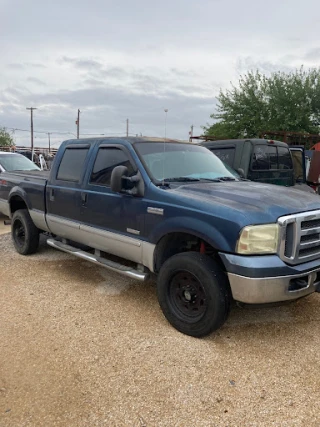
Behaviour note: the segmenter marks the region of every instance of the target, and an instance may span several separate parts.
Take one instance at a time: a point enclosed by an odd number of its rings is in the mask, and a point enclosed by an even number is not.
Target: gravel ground
[[[320,352],[319,313],[320,294],[315,294],[293,304],[275,308],[253,309],[234,308],[228,321],[218,333],[204,339],[196,339],[180,334],[167,323],[158,306],[154,283],[139,283],[51,249],[42,243],[40,252],[34,256],[22,257],[14,252],[9,235],[1,235],[0,240],[0,344],[0,427],[56,426],[79,427],[104,426],[134,427],[255,426],[320,426],[319,404],[320,390],[319,356]]]

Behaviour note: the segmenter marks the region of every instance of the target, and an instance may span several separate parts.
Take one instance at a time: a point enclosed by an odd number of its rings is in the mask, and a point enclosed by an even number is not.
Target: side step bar
[[[54,239],[48,239],[47,242],[48,245],[54,248],[62,251],[76,256],[87,261],[92,262],[100,266],[134,279],[144,281],[149,277],[148,273],[144,273],[139,271],[135,269],[110,260],[105,259],[101,257],[93,255],[74,247],[56,240]]]

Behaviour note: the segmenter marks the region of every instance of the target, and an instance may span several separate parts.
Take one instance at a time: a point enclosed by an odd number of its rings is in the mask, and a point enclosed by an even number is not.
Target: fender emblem
[[[161,208],[149,207],[147,208],[147,212],[152,214],[161,215],[161,217],[164,213],[164,209]]]

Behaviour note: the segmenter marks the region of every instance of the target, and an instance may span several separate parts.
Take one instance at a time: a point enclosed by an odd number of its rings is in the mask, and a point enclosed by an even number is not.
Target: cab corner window
[[[134,174],[134,170],[127,154],[123,150],[116,148],[110,148],[104,147],[99,149],[90,179],[90,184],[106,186],[110,187],[111,176],[113,169],[117,166],[126,166],[128,169],[128,175],[130,176]]]
[[[89,149],[87,148],[67,148],[64,153],[58,170],[57,176],[57,180],[79,182],[83,172],[83,168]]]

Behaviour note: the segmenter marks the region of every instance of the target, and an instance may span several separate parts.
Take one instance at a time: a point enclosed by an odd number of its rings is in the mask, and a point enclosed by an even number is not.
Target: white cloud
[[[219,88],[227,88],[231,80],[235,84],[242,73],[257,68],[266,73],[279,70],[289,71],[304,64],[308,67],[320,65],[317,17],[320,11],[320,3],[315,0],[285,0],[281,2],[271,0],[267,3],[261,0],[226,1],[220,0],[175,0],[158,2],[147,0],[118,0],[94,0],[89,3],[84,0],[45,2],[38,0],[0,0],[1,25],[0,30],[0,99],[1,125],[28,130],[30,117],[25,107],[36,106],[35,129],[43,131],[75,132],[76,109],[81,108],[81,133],[125,133],[125,119],[129,117],[132,133],[163,135],[164,108],[168,108],[168,134],[173,137],[186,138],[191,124],[195,125],[195,133],[201,133],[201,125],[207,124],[214,109]],[[17,141],[29,143],[28,133],[16,132]],[[38,141],[46,144],[46,136],[39,135]],[[58,144],[62,137],[52,136]]]

